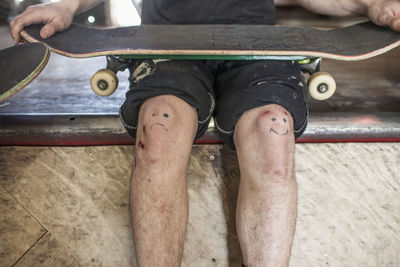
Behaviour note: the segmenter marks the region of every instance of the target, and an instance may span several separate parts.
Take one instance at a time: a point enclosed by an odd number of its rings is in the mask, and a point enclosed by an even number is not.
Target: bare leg
[[[297,214],[297,186],[294,167],[294,155],[295,143],[293,131],[293,122],[290,113],[278,105],[269,105],[247,111],[239,120],[235,129],[234,139],[237,150],[241,176],[237,208],[237,224],[239,239],[246,267],[271,266],[284,266],[288,265],[295,227]]]
[[[177,97],[167,95],[153,98],[148,100],[142,105],[139,115],[135,154],[131,185],[131,215],[134,241],[138,265],[147,267],[180,266],[188,214],[186,173],[192,145],[197,128],[197,115],[196,110]]]

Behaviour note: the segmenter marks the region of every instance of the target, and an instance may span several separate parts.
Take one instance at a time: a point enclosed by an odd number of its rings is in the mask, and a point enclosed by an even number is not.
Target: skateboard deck
[[[15,94],[22,89],[37,77],[46,65],[50,55],[50,51],[47,45],[40,43],[29,43],[11,47],[0,51],[0,71],[1,75],[0,84],[0,102],[5,100]]]
[[[53,51],[64,56],[76,58],[83,58],[99,56],[107,56],[107,68],[96,72],[91,79],[91,87],[98,95],[107,96],[113,93],[118,85],[117,72],[128,68],[130,59],[199,59],[222,60],[257,60],[264,59],[301,61],[302,69],[311,75],[307,82],[309,92],[312,97],[318,100],[326,100],[334,94],[336,87],[336,83],[333,77],[328,73],[320,72],[320,58],[328,58],[338,60],[352,61],[370,58],[386,52],[400,45],[400,34],[388,28],[379,27],[370,22],[366,22],[347,27],[330,30],[323,30],[306,27],[302,27],[267,25],[147,25],[107,29],[96,29],[74,24],[64,32],[58,33],[46,40],[40,38],[40,30],[43,25],[31,25],[20,34],[30,42],[44,42],[50,46]]]
[[[42,25],[33,25],[25,29],[21,36],[31,42],[40,41],[49,45],[53,51],[65,56],[76,58],[117,55],[128,55],[134,58],[216,59],[269,59],[275,57],[287,56],[291,59],[295,56],[328,58],[347,61],[367,59],[386,52],[400,45],[400,34],[387,28],[379,27],[370,22],[366,22],[347,27],[330,30],[322,30],[306,27],[281,26],[269,25],[147,25],[107,29],[96,29],[74,24],[64,32],[58,33],[46,40],[41,39],[39,33]]]

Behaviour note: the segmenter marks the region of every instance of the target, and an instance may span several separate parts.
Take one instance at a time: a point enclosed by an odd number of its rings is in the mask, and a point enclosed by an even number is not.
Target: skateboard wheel
[[[116,89],[118,85],[118,79],[116,75],[113,71],[107,69],[103,69],[98,71],[92,76],[91,81],[91,87],[94,92],[98,95],[103,96],[108,96],[112,94]]]
[[[311,97],[317,100],[326,100],[330,98],[334,93],[336,89],[336,83],[334,79],[329,73],[323,72],[317,72],[312,75],[311,76],[308,81],[308,87]]]

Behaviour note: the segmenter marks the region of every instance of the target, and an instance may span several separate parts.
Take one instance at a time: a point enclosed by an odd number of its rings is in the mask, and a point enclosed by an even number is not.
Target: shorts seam
[[[294,130],[295,133],[299,133],[303,132],[305,127],[307,126],[308,122],[308,117],[309,113],[308,108],[308,104],[306,104],[306,110],[305,119],[302,126],[297,130]]]
[[[308,110],[308,106],[307,104],[306,111],[305,119],[303,123],[303,124],[298,130],[294,129],[294,133],[298,133],[302,132],[307,125],[308,117],[309,113]],[[218,131],[224,134],[229,135],[233,134],[234,132],[234,130],[228,131],[225,130],[220,127],[216,118],[215,119],[215,125]]]
[[[121,107],[120,106],[119,113],[120,120],[124,127],[131,130],[137,130],[137,126],[132,126],[126,123],[123,118],[121,111]]]
[[[218,131],[224,134],[229,135],[233,134],[234,130],[228,131],[225,130],[221,128],[218,124],[217,119],[215,119],[215,125]]]
[[[199,119],[198,123],[201,124],[203,124],[209,121],[214,111],[215,107],[215,100],[212,94],[208,92],[208,94],[210,98],[211,102],[211,106],[209,111],[209,115],[207,116],[205,120],[201,121]]]
[[[208,92],[208,94],[210,98],[211,102],[211,106],[209,111],[209,115],[207,116],[205,120],[199,121],[201,120],[198,120],[198,124],[203,124],[208,122],[212,115],[214,111],[216,104],[215,105],[215,100],[211,93]],[[137,126],[132,126],[127,123],[123,118],[121,110],[121,106],[119,109],[119,117],[121,122],[125,128],[132,130],[137,130]]]

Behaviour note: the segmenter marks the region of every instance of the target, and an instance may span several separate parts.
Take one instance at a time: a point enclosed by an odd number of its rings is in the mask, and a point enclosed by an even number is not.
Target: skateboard
[[[50,54],[50,50],[48,46],[42,43],[28,43],[21,45],[10,47],[0,51],[0,71],[1,75],[0,84],[0,102],[4,101],[21,90],[37,77],[47,64]]]
[[[27,28],[20,34],[27,40],[31,42],[39,41],[48,44],[54,52],[66,56],[76,58],[83,58],[99,56],[107,56],[107,68],[94,74],[91,80],[92,89],[99,95],[109,95],[116,89],[118,82],[115,73],[128,67],[131,59],[158,59],[233,60],[295,60],[301,64],[303,70],[311,75],[307,82],[311,97],[321,100],[327,99],[333,95],[336,87],[335,81],[331,75],[320,71],[321,58],[349,61],[361,60],[373,57],[386,52],[400,45],[400,34],[389,29],[376,26],[370,22],[365,22],[347,27],[330,30],[323,30],[306,27],[301,27],[270,25],[147,25],[108,29],[95,29],[74,24],[64,32],[58,33],[46,41],[40,38],[39,32],[42,25],[34,25]]]

